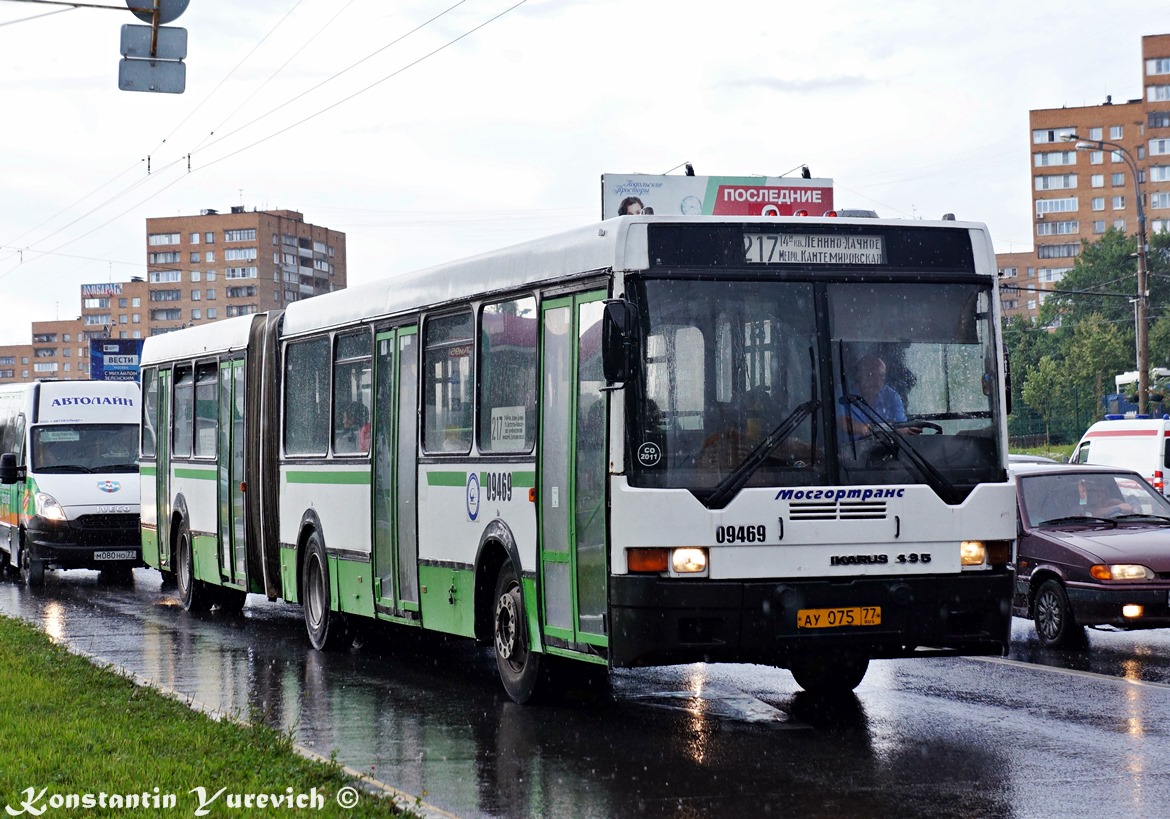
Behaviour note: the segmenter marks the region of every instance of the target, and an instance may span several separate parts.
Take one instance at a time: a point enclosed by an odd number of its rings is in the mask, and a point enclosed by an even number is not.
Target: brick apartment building
[[[1132,235],[1139,231],[1134,177],[1124,156],[1116,150],[1076,150],[1077,141],[1064,138],[1074,134],[1084,141],[1107,141],[1126,148],[1138,170],[1149,234],[1170,229],[1170,33],[1142,37],[1142,96],[1122,103],[1108,98],[1100,105],[1030,111],[1031,171],[1035,251],[996,255],[1001,275],[1001,299],[1004,315],[1036,317],[1046,291],[1054,288],[1073,265],[1083,240],[1094,241],[1112,225]]]
[[[146,275],[122,282],[81,285],[79,317],[71,320],[33,321],[30,344],[0,346],[0,384],[31,381],[37,378],[89,378],[89,340],[96,338],[136,339],[233,316],[282,308],[291,302],[347,287],[345,233],[306,223],[301,213],[292,210],[250,211],[235,205],[227,214],[208,209],[195,216],[156,217],[146,219]]]

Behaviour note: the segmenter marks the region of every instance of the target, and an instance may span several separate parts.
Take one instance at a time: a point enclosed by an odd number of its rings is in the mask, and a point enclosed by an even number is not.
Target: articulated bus
[[[568,684],[564,672],[697,662],[752,662],[788,668],[803,689],[840,693],[856,688],[873,658],[1003,654],[1009,642],[1015,491],[1006,474],[1005,404],[995,261],[986,227],[971,223],[837,219],[626,216],[551,238],[290,304],[285,311],[249,315],[149,338],[143,350],[142,527],[144,560],[174,578],[186,609],[240,608],[247,592],[301,604],[310,643],[319,650],[346,644],[350,624],[376,620],[476,639],[492,646],[506,693],[520,703]]]

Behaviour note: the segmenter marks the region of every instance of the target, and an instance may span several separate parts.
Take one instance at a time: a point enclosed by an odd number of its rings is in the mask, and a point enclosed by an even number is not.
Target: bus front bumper
[[[29,549],[30,559],[42,562],[46,568],[74,569],[81,568],[98,570],[139,566],[143,565],[138,515],[89,515],[74,521],[51,521],[35,517],[28,522],[25,532],[25,547]]]
[[[1005,655],[1010,638],[1013,575],[1009,569],[976,573],[902,578],[865,577],[846,581],[810,580],[744,581],[677,580],[660,577],[616,576],[610,579],[611,612],[610,660],[614,668],[699,662],[744,662],[786,666],[790,657],[820,653],[858,654],[876,659],[928,655]],[[829,611],[854,610],[848,617],[856,620],[862,607],[880,609],[878,624],[810,627],[812,621],[826,622]],[[798,628],[798,612],[806,625]]]

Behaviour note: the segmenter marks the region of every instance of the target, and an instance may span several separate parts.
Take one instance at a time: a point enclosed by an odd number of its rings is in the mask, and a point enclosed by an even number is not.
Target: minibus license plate
[[[856,626],[877,626],[881,624],[881,608],[876,606],[829,608],[815,609],[800,609],[797,613],[797,628],[830,628]]]
[[[137,556],[136,552],[132,550],[115,550],[111,551],[98,551],[94,552],[94,561],[121,560],[134,560]]]

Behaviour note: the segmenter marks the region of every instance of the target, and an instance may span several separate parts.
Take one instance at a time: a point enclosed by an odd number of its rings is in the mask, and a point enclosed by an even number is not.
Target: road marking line
[[[1068,669],[999,657],[967,657],[971,660],[1024,668],[1037,669],[1061,674],[1113,681],[1140,686],[1170,689],[1170,684],[1155,681],[1137,680],[1095,672],[1072,669]]]

